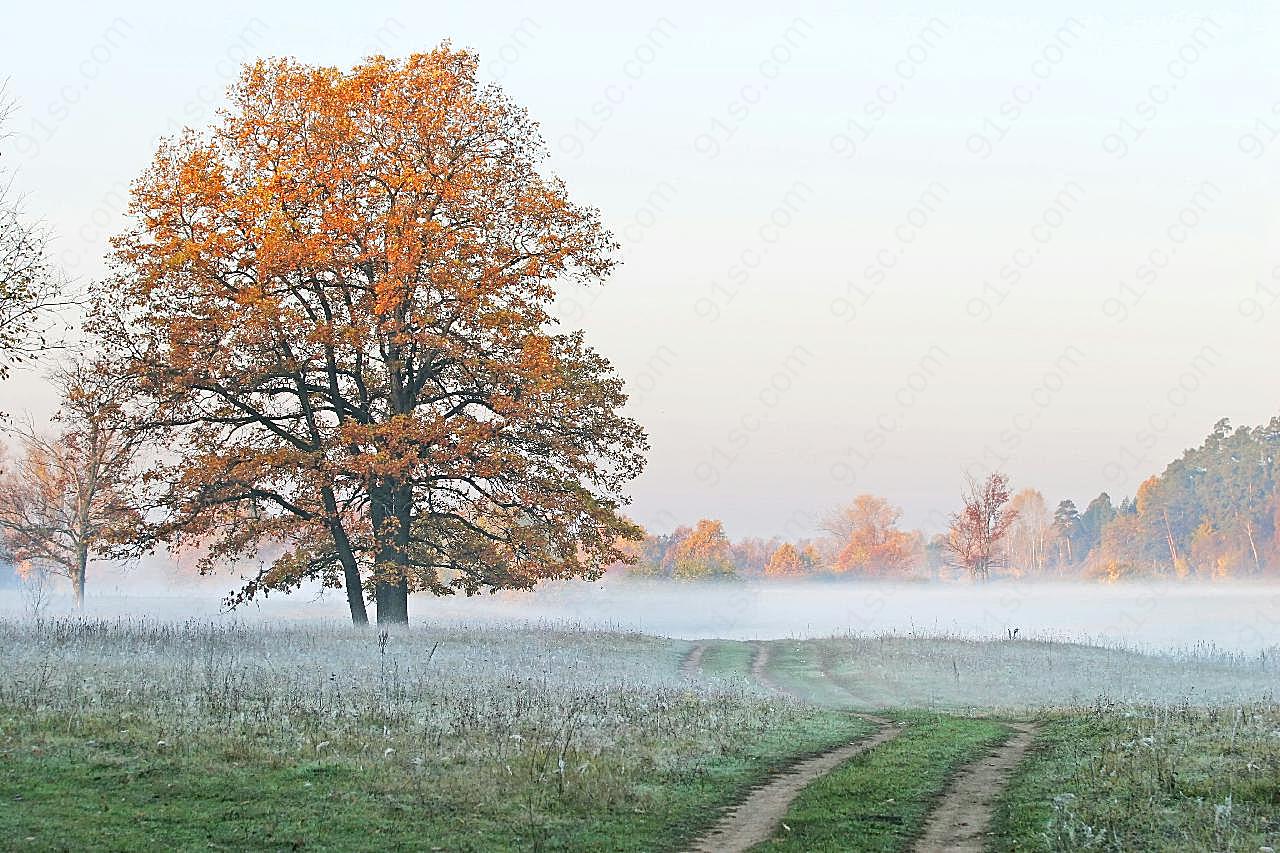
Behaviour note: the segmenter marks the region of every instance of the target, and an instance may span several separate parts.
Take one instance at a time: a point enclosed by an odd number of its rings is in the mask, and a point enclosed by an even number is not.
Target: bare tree
[[[991,569],[1005,564],[1003,541],[1017,515],[1017,511],[1009,507],[1010,491],[1007,476],[995,471],[980,484],[971,476],[967,477],[967,490],[963,497],[964,506],[961,511],[952,515],[946,546],[954,565],[965,568],[974,579],[989,579]]]
[[[1013,567],[1018,573],[1039,576],[1045,574],[1055,536],[1054,520],[1041,493],[1033,489],[1023,489],[1011,498],[1008,509],[1016,516],[1008,535],[1008,549]]]
[[[131,471],[138,444],[134,433],[126,427],[121,414],[123,391],[119,381],[83,362],[76,362],[55,372],[53,379],[63,394],[63,405],[55,420],[62,429],[50,437],[29,424],[13,429],[21,454],[0,477],[0,531],[16,563],[69,578],[78,606],[83,606],[86,570],[91,559],[113,553],[113,543],[142,524],[131,493]]]
[[[52,591],[48,569],[43,566],[29,563],[21,566],[19,575],[23,599],[28,615],[38,624],[43,618],[52,596]]]
[[[58,324],[58,312],[75,304],[67,297],[65,280],[49,261],[47,252],[48,234],[44,228],[26,221],[22,213],[21,199],[14,194],[12,175],[0,167],[0,379],[5,378],[14,365],[30,361],[56,344],[52,335]],[[0,86],[0,141],[8,135],[4,128],[14,105]]]

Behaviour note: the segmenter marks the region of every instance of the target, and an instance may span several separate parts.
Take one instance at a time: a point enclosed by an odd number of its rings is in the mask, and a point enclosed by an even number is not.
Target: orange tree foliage
[[[834,554],[830,567],[836,574],[852,573],[871,576],[899,576],[920,564],[922,547],[917,537],[897,527],[902,512],[882,498],[867,493],[856,497],[850,505],[834,513],[823,521],[823,528],[831,535]]]
[[[548,312],[556,281],[597,282],[611,271],[616,244],[594,210],[571,202],[562,183],[539,170],[548,153],[533,121],[497,88],[476,82],[477,57],[445,46],[401,60],[376,57],[348,71],[274,59],[246,67],[217,126],[164,143],[132,193],[137,226],[115,240],[116,277],[98,294],[93,329],[118,347],[119,363],[138,382],[140,419],[174,451],[150,472],[166,515],[156,539],[210,543],[203,568],[277,546],[281,555],[246,582],[230,603],[314,579],[345,588],[354,621],[366,620],[362,588],[377,601],[379,621],[406,621],[408,591],[450,592],[530,587],[540,579],[596,575],[623,555],[616,543],[641,534],[619,514],[624,485],[642,469],[646,439],[638,424],[618,414],[626,395],[610,364],[585,344],[581,333],[557,333]]]
[[[810,573],[813,567],[808,555],[803,553],[791,543],[783,543],[772,553],[764,570],[766,576],[772,578],[786,578],[803,576]]]
[[[719,520],[701,519],[686,537],[673,549],[674,566],[673,577],[684,580],[693,580],[726,578],[734,575],[729,542],[724,532],[722,524]]]
[[[1084,577],[1111,582],[1146,578],[1152,575],[1150,563],[1142,554],[1141,520],[1136,513],[1122,513],[1103,527],[1100,543],[1089,556],[1084,569]]]

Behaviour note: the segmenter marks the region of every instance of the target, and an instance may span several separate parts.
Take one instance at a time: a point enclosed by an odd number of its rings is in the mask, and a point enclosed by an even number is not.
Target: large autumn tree
[[[445,46],[401,60],[374,57],[349,71],[275,59],[246,67],[217,126],[165,142],[132,191],[137,227],[115,240],[116,275],[99,294],[92,329],[117,345],[120,367],[139,387],[138,419],[173,451],[150,471],[163,517],[153,536],[206,545],[205,570],[274,547],[282,555],[247,579],[231,603],[314,579],[345,590],[354,622],[366,622],[365,594],[376,600],[378,622],[407,622],[407,594],[532,587],[539,579],[595,575],[624,556],[616,544],[641,532],[619,514],[625,484],[641,470],[646,439],[638,424],[618,413],[625,401],[621,380],[580,334],[559,332],[548,312],[558,283],[593,283],[610,273],[616,244],[595,210],[573,203],[561,182],[543,171],[547,150],[534,122],[498,88],[477,82],[477,56]]]

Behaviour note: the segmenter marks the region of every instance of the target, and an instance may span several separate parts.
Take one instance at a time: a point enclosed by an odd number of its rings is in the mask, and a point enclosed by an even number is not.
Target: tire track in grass
[[[1035,738],[1035,727],[1025,723],[1008,723],[1015,731],[1013,736],[985,757],[964,767],[952,781],[927,819],[923,833],[913,848],[916,853],[982,853],[990,834],[995,801],[1007,783],[1011,774],[1022,761]]]
[[[805,702],[813,702],[809,697],[803,696],[790,689],[781,686],[773,680],[768,671],[768,667],[771,657],[770,649],[767,643],[756,643],[751,670],[752,678],[764,689],[779,695]],[[855,716],[881,727],[893,725],[893,721],[883,717],[861,712],[853,712]],[[841,688],[841,692],[848,692]]]
[[[699,642],[691,649],[682,662],[680,669],[680,675],[686,679],[691,679],[696,677],[700,671],[702,657],[705,651],[705,644]]]
[[[893,719],[904,728],[900,736],[856,757],[813,782],[796,797],[774,836],[752,853],[848,853],[855,850],[894,853],[909,849],[926,824],[933,805],[938,802],[957,772],[1008,739],[1012,732],[1007,725],[986,719],[954,717],[919,711],[898,711]]]
[[[751,675],[754,680],[768,691],[797,698],[792,693],[783,690],[770,679],[767,672],[767,668],[770,656],[769,647],[765,642],[756,644],[751,666]]]
[[[743,853],[771,838],[784,818],[792,802],[807,785],[854,757],[898,736],[902,730],[883,718],[859,713],[860,718],[877,725],[879,730],[866,737],[800,762],[752,791],[743,802],[732,809],[701,839],[691,849],[691,853]],[[769,646],[765,643],[757,643],[751,666],[751,677],[766,690],[793,698],[802,698],[774,683],[768,674]]]
[[[729,811],[710,831],[691,848],[691,853],[743,853],[771,838],[786,814],[792,802],[808,784],[856,756],[898,736],[901,730],[891,726],[885,726],[870,736],[801,762],[750,793],[744,801]]]
[[[871,707],[870,703],[862,701],[852,693],[841,683],[831,677],[820,646],[811,641],[782,641],[771,644],[765,677],[774,683],[782,685],[791,685],[793,689],[783,686],[783,691],[794,695],[799,691],[803,692],[803,698],[815,705],[846,710]]]

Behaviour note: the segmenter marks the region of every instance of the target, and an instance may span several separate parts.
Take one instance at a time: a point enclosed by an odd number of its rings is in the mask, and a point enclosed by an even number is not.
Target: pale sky
[[[286,54],[308,63],[350,65],[372,52],[401,56],[448,40],[480,52],[482,68],[540,121],[558,171],[578,201],[598,206],[623,243],[621,268],[602,289],[567,294],[560,314],[616,364],[633,391],[631,411],[650,431],[648,471],[634,484],[632,515],[657,531],[704,516],[723,518],[730,536],[809,533],[811,515],[867,490],[903,506],[908,524],[936,530],[955,503],[965,470],[1005,469],[1016,484],[1083,503],[1104,488],[1119,500],[1225,417],[1250,425],[1280,413],[1280,59],[1280,14],[1260,3],[1208,4],[1185,14],[1159,3],[1083,2],[1049,12],[1022,2],[937,5],[903,18],[896,3],[830,4],[653,3],[619,8],[582,3],[225,3],[196,5],[109,2],[101,4],[24,4],[6,13],[0,55],[20,111],[3,152],[32,211],[57,231],[56,258],[82,282],[102,273],[107,236],[123,227],[123,189],[176,127],[205,125],[243,59]],[[0,385],[0,411],[46,413],[52,402],[37,375]]]

